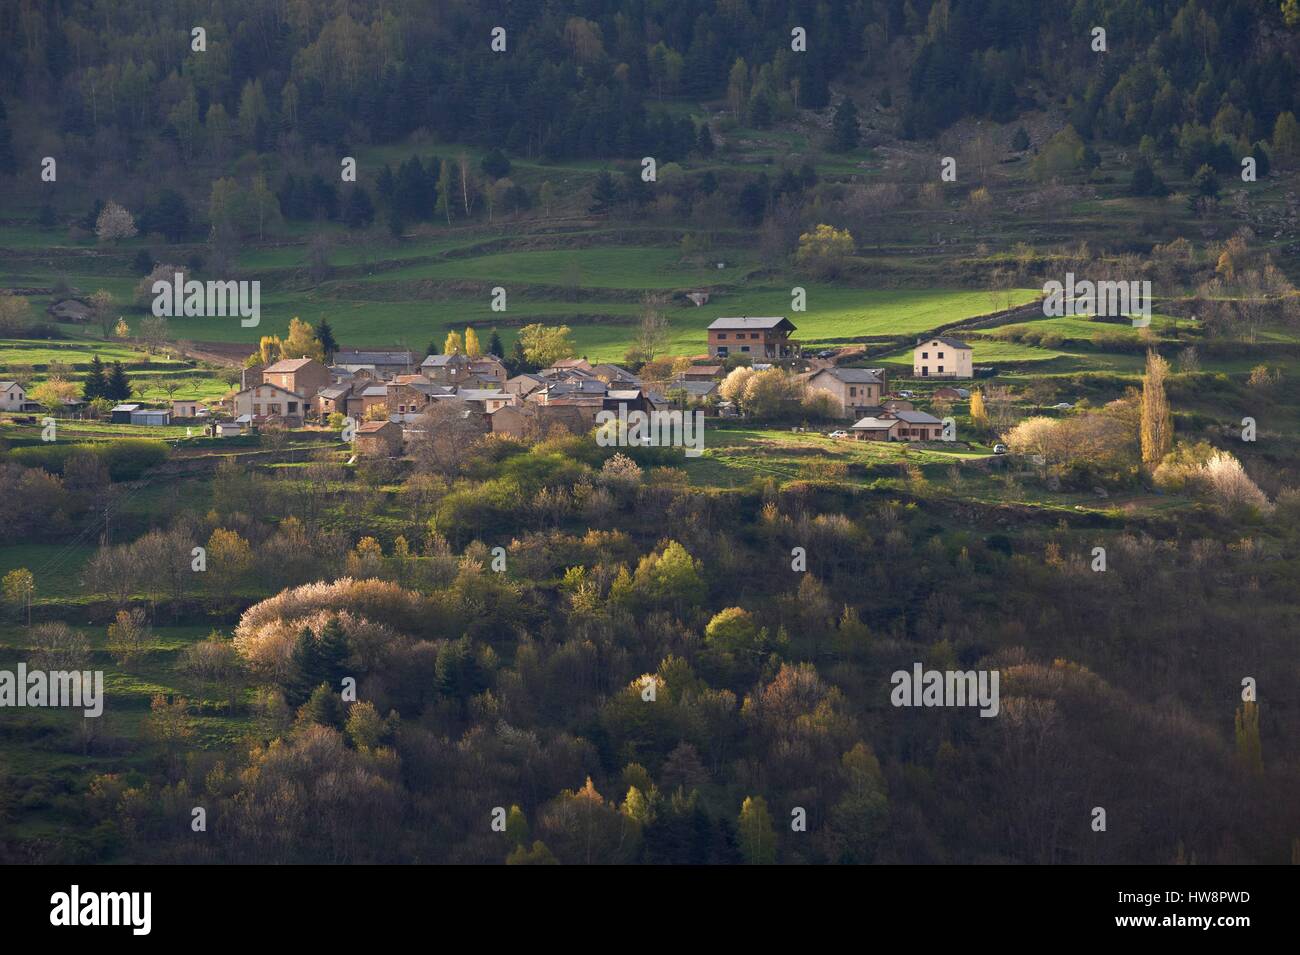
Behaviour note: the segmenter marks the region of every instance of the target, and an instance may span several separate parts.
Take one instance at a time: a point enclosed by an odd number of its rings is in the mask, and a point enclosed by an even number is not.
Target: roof
[[[361,350],[342,349],[335,352],[334,359],[336,364],[411,364],[414,360],[414,353],[409,351]]]
[[[327,400],[336,400],[349,394],[351,390],[351,385],[336,385],[321,389],[318,395]]]
[[[605,394],[607,390],[607,384],[598,378],[552,382],[547,389],[548,396],[575,395],[593,395],[597,396]]]
[[[373,385],[365,388],[359,393],[363,397],[386,397],[388,392],[387,385]]]
[[[263,374],[284,373],[290,373],[295,372],[306,366],[315,362],[314,359],[304,357],[297,359],[284,359],[276,362],[263,369]]]
[[[357,433],[364,434],[379,432],[391,426],[397,427],[396,423],[389,421],[369,421],[360,425],[357,429]]]
[[[762,330],[779,328],[783,323],[792,330],[796,327],[783,316],[771,317],[746,317],[721,317],[715,320],[708,326],[708,330]]]
[[[592,372],[599,376],[606,376],[612,378],[624,379],[630,381],[639,381],[639,378],[629,370],[615,364],[609,363],[601,363],[592,367]]]
[[[18,385],[17,381],[8,380],[0,381],[0,391],[4,391]]]
[[[304,396],[296,392],[289,390],[270,382],[264,381],[258,384],[250,386],[236,393],[236,397],[247,393],[259,388],[270,388],[282,393],[292,396],[301,400],[305,400]]]
[[[683,390],[693,397],[706,397],[717,389],[718,383],[712,380],[700,381],[679,379],[671,382],[668,388],[670,393],[675,390]]]
[[[500,389],[466,389],[462,388],[455,394],[463,400],[470,401],[483,401],[494,398],[508,398],[513,400],[515,396]]]
[[[896,418],[906,423],[913,424],[942,424],[939,419],[927,413],[913,410],[897,410],[890,413]]]
[[[853,429],[862,430],[890,430],[899,423],[901,419],[895,418],[878,418],[869,416],[861,419],[850,427]]]
[[[457,364],[469,364],[471,360],[458,352],[450,354],[428,355],[421,363],[421,367],[429,366],[434,367],[440,367],[445,366],[454,362]]]
[[[884,384],[884,369],[876,368],[872,369],[866,368],[841,368],[835,367],[822,369],[810,377],[815,377],[823,373],[830,374],[845,384]]]
[[[558,368],[580,368],[584,370],[589,370],[592,368],[585,358],[565,358],[555,361],[551,367]]]
[[[612,389],[606,392],[606,397],[615,400],[630,401],[640,398],[641,394],[640,389]]]
[[[120,404],[115,406],[110,410],[113,412],[128,412],[135,411],[141,408],[140,404]]]
[[[956,349],[973,351],[972,347],[957,339],[945,336],[930,336],[932,337],[922,338],[917,340],[917,344],[920,345],[930,342],[936,341]]]
[[[722,364],[715,364],[711,365],[693,365],[686,369],[683,374],[716,376],[722,372],[723,368]]]

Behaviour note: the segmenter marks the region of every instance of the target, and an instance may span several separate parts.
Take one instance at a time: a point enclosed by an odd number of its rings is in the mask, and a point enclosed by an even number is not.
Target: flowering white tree
[[[100,212],[96,224],[96,234],[103,241],[114,241],[135,236],[137,232],[133,215],[119,204],[113,201],[109,201]]]

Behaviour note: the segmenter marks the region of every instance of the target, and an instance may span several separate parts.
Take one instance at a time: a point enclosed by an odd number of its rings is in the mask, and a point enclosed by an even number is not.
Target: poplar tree
[[[1172,449],[1173,439],[1173,426],[1172,419],[1164,384],[1168,374],[1168,363],[1153,350],[1149,349],[1140,404],[1140,438],[1143,464],[1154,469]]]

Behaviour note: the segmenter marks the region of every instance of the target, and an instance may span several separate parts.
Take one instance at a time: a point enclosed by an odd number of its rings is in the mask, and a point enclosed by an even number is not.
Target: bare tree
[[[451,476],[457,474],[471,457],[475,446],[483,436],[483,430],[469,404],[461,399],[449,398],[436,401],[413,422],[411,450],[417,466],[421,471]]]

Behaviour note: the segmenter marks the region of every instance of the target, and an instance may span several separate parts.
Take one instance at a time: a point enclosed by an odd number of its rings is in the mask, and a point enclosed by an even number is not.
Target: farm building
[[[710,357],[717,359],[739,354],[770,359],[795,358],[799,356],[801,345],[788,337],[797,329],[786,317],[724,317],[717,319],[708,326],[708,348]]]

